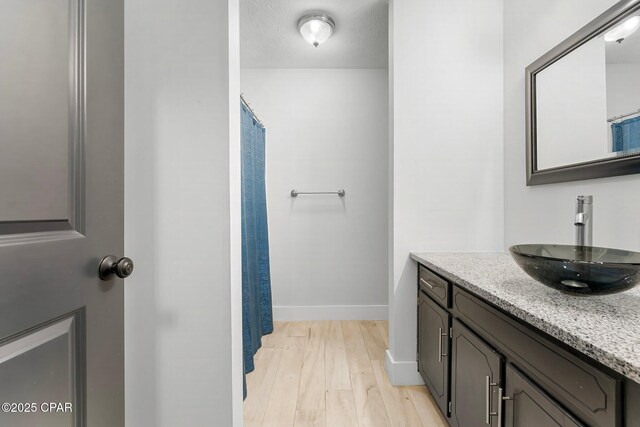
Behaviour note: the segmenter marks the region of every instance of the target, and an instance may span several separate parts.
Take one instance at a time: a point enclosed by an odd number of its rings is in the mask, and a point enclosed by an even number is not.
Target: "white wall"
[[[410,251],[500,251],[503,245],[502,70],[502,0],[446,2],[435,0],[391,0],[391,53],[390,66],[393,120],[392,130],[393,234],[390,249],[393,275],[389,290],[390,312],[390,347],[387,357],[387,369],[394,384],[420,383],[416,365],[416,266],[409,258]]]
[[[607,157],[611,150],[608,148],[607,103],[605,44],[604,37],[598,37],[583,45],[536,75],[537,165],[540,170],[599,159]]]
[[[299,320],[310,319],[387,318],[387,229],[388,191],[387,174],[388,108],[388,75],[385,69],[243,69],[241,83],[243,93],[267,129],[267,170],[266,174],[273,301],[275,319]],[[346,196],[289,196],[292,189],[303,191],[334,191],[345,188]]]
[[[126,0],[126,15],[126,87],[126,168],[125,252],[136,262],[136,271],[126,282],[126,351],[126,424],[133,427],[242,425],[242,360],[240,343],[239,204],[239,119],[238,1],[226,2],[195,0],[188,3],[164,0]]]
[[[607,113],[609,117],[625,114],[640,109],[640,64],[636,63],[608,63],[606,66],[607,80]]]
[[[640,223],[636,217],[640,208],[639,175],[526,187],[525,182],[525,131],[524,68],[606,9],[615,4],[615,0],[565,0],[561,2],[553,0],[505,0],[504,55],[504,69],[505,213],[505,246],[526,242],[573,243],[574,236],[573,219],[576,195],[591,193],[594,197],[594,245],[609,246],[636,250],[640,250]]]
[[[640,109],[640,63],[606,63],[606,82],[607,100],[606,104],[607,112],[607,118],[628,114]],[[608,151],[613,153],[611,123],[607,123],[607,133],[606,146]],[[635,116],[629,116],[626,118],[631,118]]]

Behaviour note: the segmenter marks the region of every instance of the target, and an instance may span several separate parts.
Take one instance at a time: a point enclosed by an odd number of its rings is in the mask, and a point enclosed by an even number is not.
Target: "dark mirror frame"
[[[552,49],[527,67],[525,71],[526,97],[526,160],[527,186],[572,181],[640,173],[640,153],[633,154],[598,160],[539,170],[537,166],[536,75],[543,70],[603,32],[616,25],[626,18],[640,9],[640,0],[624,0],[619,2]]]

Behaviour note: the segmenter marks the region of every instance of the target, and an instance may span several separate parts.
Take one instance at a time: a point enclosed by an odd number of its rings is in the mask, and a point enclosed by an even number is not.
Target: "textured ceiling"
[[[240,0],[240,14],[241,66],[245,68],[386,68],[388,60],[388,0]],[[336,20],[336,29],[332,37],[325,43],[316,48],[304,41],[297,29],[297,22],[300,17],[310,11],[325,11]]]

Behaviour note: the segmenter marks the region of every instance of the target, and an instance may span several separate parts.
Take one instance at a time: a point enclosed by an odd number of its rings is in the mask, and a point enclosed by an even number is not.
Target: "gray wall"
[[[382,319],[387,317],[387,234],[388,218],[387,156],[388,144],[388,75],[386,69],[243,69],[241,83],[243,93],[267,128],[267,170],[266,175],[274,317],[278,319]],[[328,196],[300,196],[293,200],[288,193],[294,188],[301,191],[335,191],[341,188],[346,189],[346,197]]]
[[[617,2],[611,0],[505,0],[504,9],[504,102],[505,248],[513,244],[528,242],[572,243],[574,238],[573,219],[575,196],[581,194],[594,194],[594,245],[640,250],[640,222],[637,218],[640,207],[640,175],[573,182],[531,187],[525,187],[525,131],[524,68],[568,36],[602,12]]]
[[[239,243],[239,80],[237,0],[227,2],[196,0],[185,3],[163,0],[127,0],[126,5],[126,136],[126,180],[125,251],[136,262],[136,272],[126,282],[126,424],[137,427],[242,425],[242,384],[241,371]]]

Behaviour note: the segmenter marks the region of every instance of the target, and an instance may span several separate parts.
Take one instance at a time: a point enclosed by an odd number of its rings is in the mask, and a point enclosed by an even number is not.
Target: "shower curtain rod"
[[[265,126],[262,121],[258,118],[254,110],[253,110],[245,99],[242,93],[240,96],[242,104],[247,108],[255,120],[263,127],[265,127]]]
[[[620,119],[634,115],[639,114],[640,114],[640,109],[636,110],[636,111],[621,115],[612,117],[607,120],[608,123],[613,122]]]

